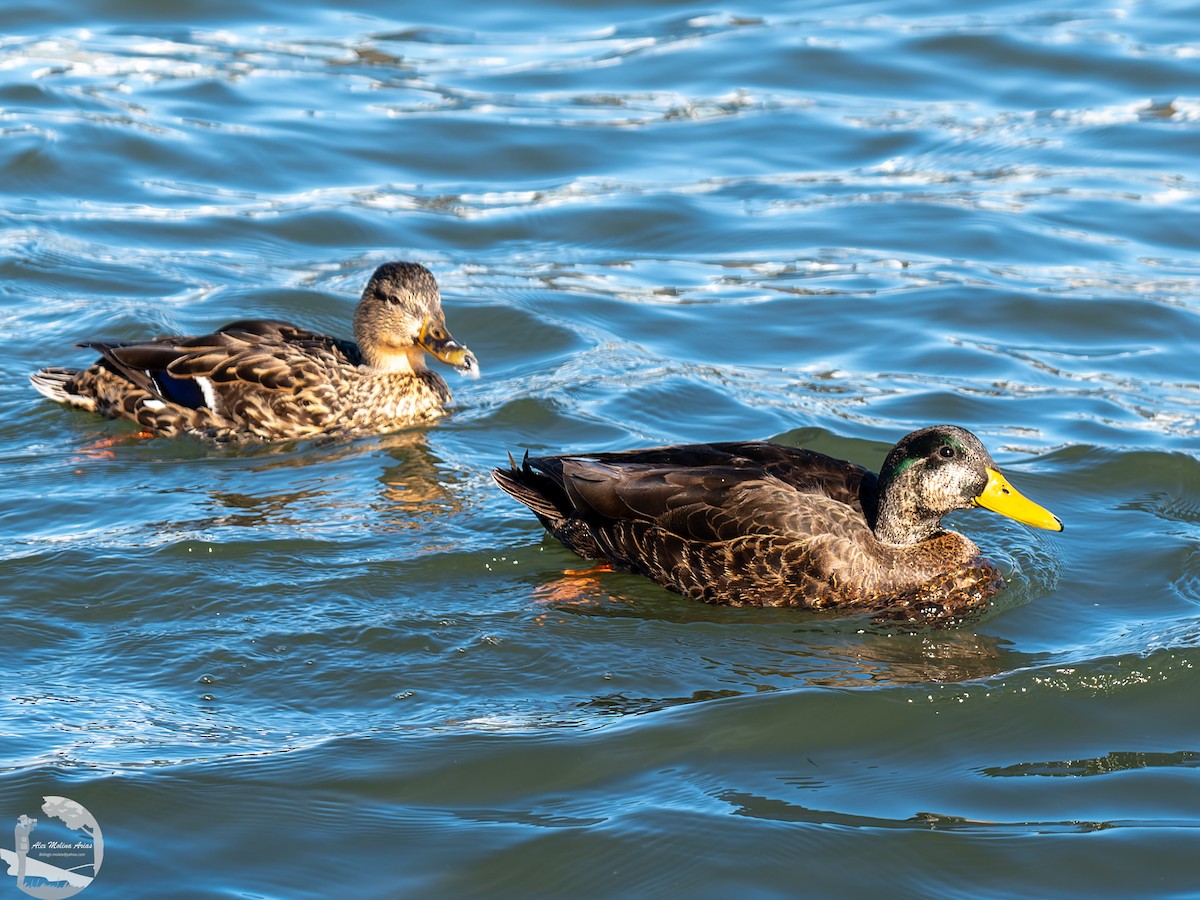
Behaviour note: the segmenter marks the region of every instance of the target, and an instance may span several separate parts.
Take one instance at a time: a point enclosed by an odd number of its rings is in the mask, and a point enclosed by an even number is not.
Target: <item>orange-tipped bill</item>
[[[1050,512],[1025,497],[1012,487],[998,470],[987,467],[988,482],[981,494],[973,500],[978,505],[1028,525],[1054,531],[1063,531],[1063,526],[1060,520]]]
[[[474,378],[479,378],[479,364],[469,349],[457,342],[443,326],[431,321],[427,320],[418,337],[418,344],[427,352],[440,361],[449,365]]]

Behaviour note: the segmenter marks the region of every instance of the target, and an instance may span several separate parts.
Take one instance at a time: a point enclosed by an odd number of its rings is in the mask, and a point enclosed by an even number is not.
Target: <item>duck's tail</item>
[[[30,381],[35,390],[48,399],[80,408],[95,411],[95,399],[77,394],[68,388],[80,370],[61,367],[48,367],[39,370],[30,376]]]
[[[528,451],[520,465],[509,454],[509,469],[497,468],[492,471],[493,479],[501,489],[533,511],[548,529],[559,523],[566,517],[569,508],[564,497],[555,503],[555,495],[564,494],[561,486],[532,468]]]
[[[608,558],[588,524],[577,515],[563,482],[562,457],[547,457],[531,458],[527,453],[519,466],[510,456],[510,467],[493,469],[493,478],[500,488],[530,509],[550,533],[576,554],[589,559],[604,559]]]

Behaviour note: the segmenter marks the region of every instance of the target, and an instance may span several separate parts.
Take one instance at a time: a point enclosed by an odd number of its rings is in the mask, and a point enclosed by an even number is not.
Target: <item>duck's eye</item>
[[[942,445],[939,449],[939,455],[944,459],[950,459],[955,456],[955,452],[953,448],[947,445]]]

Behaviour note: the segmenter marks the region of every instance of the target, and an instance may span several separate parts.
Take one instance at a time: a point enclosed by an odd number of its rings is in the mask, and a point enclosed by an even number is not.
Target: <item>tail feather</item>
[[[30,381],[35,390],[50,400],[93,411],[96,403],[93,398],[82,396],[71,391],[69,385],[81,370],[59,367],[49,367],[38,370],[30,376]]]
[[[568,548],[580,556],[591,559],[609,558],[592,527],[578,515],[563,484],[562,461],[561,457],[540,457],[531,461],[527,452],[519,468],[510,455],[510,469],[496,468],[491,474],[500,488],[531,510],[548,531]]]
[[[567,511],[558,506],[548,494],[561,493],[561,489],[554,485],[552,481],[532,470],[528,463],[528,453],[520,469],[510,457],[511,469],[495,468],[492,472],[493,479],[501,489],[533,511],[548,527],[551,523],[558,524],[567,515]]]

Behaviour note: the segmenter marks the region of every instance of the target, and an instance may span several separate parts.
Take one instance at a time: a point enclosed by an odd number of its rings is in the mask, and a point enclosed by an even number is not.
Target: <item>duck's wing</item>
[[[115,342],[91,341],[79,345],[97,350],[108,367],[139,389],[157,400],[193,409],[208,408],[218,413],[234,395],[251,391],[296,394],[328,381],[330,367],[357,365],[357,350],[352,344],[275,320],[247,320],[231,323],[213,334],[182,338],[170,337],[141,342]]]
[[[642,523],[691,543],[712,544],[734,541],[750,536],[768,536],[795,543],[843,528],[866,525],[859,510],[821,491],[806,490],[775,476],[761,468],[732,465],[673,466],[650,463],[624,463],[584,458],[567,458],[562,461],[562,486],[574,515],[601,528],[622,523]]]
[[[759,441],[722,443],[707,445],[717,452],[726,453],[733,459],[761,467],[762,471],[794,487],[802,493],[822,495],[855,508],[873,521],[875,512],[878,477],[864,467],[811,450],[767,442]]]
[[[262,344],[280,344],[310,352],[316,350],[344,357],[348,364],[359,365],[362,359],[357,347],[353,342],[338,339],[329,335],[277,320],[250,319],[231,322],[218,329],[217,334],[236,335],[245,340]]]
[[[878,477],[863,467],[810,450],[762,441],[748,442],[723,442],[670,446],[596,454],[579,457],[619,466],[659,466],[682,471],[698,470],[705,467],[729,467],[741,472],[755,472],[771,476],[805,494],[822,495],[855,508],[874,522]],[[568,457],[544,457],[533,459],[533,465],[560,480],[561,460]]]
[[[520,469],[497,470],[498,484],[534,511],[553,534],[581,555],[606,559],[690,596],[720,603],[783,603],[812,580],[811,594],[856,562],[857,548],[870,543],[870,530],[860,509],[823,491],[821,484],[831,481],[842,494],[855,497],[865,471],[848,473],[834,464],[810,469],[804,478],[797,463],[814,461],[775,450],[771,445],[698,445],[583,457],[546,457],[526,460]],[[774,475],[769,467],[780,469],[791,478]]]
[[[361,358],[354,344],[274,320],[242,320],[209,335],[130,342],[91,341],[80,345],[100,352],[101,360],[82,371],[39,373],[33,384],[49,396],[110,416],[128,418],[154,434],[173,435],[188,432],[219,439],[301,437],[325,431],[337,422],[345,405],[343,391],[353,380]]]

